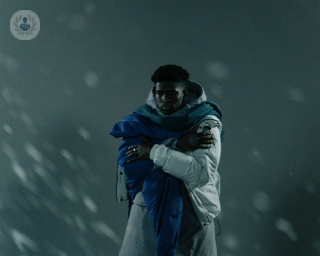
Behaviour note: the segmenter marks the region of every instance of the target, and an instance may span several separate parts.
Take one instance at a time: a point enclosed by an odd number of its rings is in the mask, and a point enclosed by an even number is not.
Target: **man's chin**
[[[176,111],[172,110],[164,111],[166,110],[160,110],[162,114],[163,113],[165,115],[170,115],[174,113]]]

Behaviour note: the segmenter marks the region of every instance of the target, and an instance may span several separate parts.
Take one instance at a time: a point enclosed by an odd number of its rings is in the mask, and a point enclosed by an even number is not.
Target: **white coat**
[[[182,180],[187,190],[193,206],[198,217],[203,226],[212,222],[216,216],[220,213],[221,209],[219,197],[220,195],[220,176],[218,172],[218,168],[221,154],[221,145],[220,134],[222,130],[222,125],[217,116],[207,115],[201,119],[199,123],[200,125],[197,132],[201,132],[208,128],[214,138],[214,144],[210,148],[184,152],[180,151],[176,146],[177,139],[168,139],[161,145],[155,144],[150,153],[150,159],[152,159],[157,166],[161,166],[164,171],[173,176]]]
[[[171,138],[167,139],[161,145],[155,144],[150,153],[150,158],[155,163],[154,168],[162,167],[163,170],[173,176],[182,180],[186,188],[194,209],[200,221],[203,226],[207,225],[213,221],[216,216],[220,213],[221,209],[219,197],[220,197],[220,176],[218,172],[218,168],[221,154],[221,144],[220,135],[222,131],[222,124],[218,117],[214,115],[206,115],[195,125],[200,124],[197,132],[203,132],[209,130],[214,138],[214,144],[209,148],[192,151],[183,152],[176,147],[177,139]],[[206,100],[206,96],[202,86],[197,83],[192,81],[192,87],[188,88],[188,92],[187,103],[180,112],[181,116],[190,109]],[[124,201],[128,200],[128,193],[126,188],[125,177],[121,167],[118,165],[117,178],[117,201]],[[151,90],[146,102],[149,105],[161,114],[156,105],[155,98],[152,90]],[[194,128],[192,127],[188,130],[182,131],[185,133]]]

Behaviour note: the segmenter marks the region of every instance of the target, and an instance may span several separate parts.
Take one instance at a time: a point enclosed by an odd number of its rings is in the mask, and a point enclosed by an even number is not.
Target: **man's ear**
[[[188,94],[188,90],[186,89],[184,89],[183,92],[183,97],[186,98]]]

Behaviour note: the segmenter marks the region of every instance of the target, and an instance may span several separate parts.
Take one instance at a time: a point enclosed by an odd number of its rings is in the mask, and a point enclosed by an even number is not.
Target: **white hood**
[[[184,101],[182,108],[177,111],[171,115],[169,116],[180,116],[184,115],[190,111],[190,109],[200,104],[205,101],[206,101],[207,98],[204,90],[202,86],[199,84],[193,81],[188,80],[186,90],[187,88],[188,94],[187,92],[187,97]],[[151,90],[148,97],[146,101],[146,104],[153,108],[160,115],[164,115],[159,109],[157,106],[155,96],[153,92],[153,90],[154,86]]]

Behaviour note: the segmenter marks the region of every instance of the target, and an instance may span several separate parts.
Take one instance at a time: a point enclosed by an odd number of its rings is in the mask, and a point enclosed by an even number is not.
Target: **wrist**
[[[181,142],[181,138],[178,138],[176,143],[176,147],[181,150],[183,150],[181,143],[182,144]]]
[[[150,160],[154,160],[155,156],[155,153],[157,149],[160,145],[158,144],[154,144],[151,149],[149,155]]]

